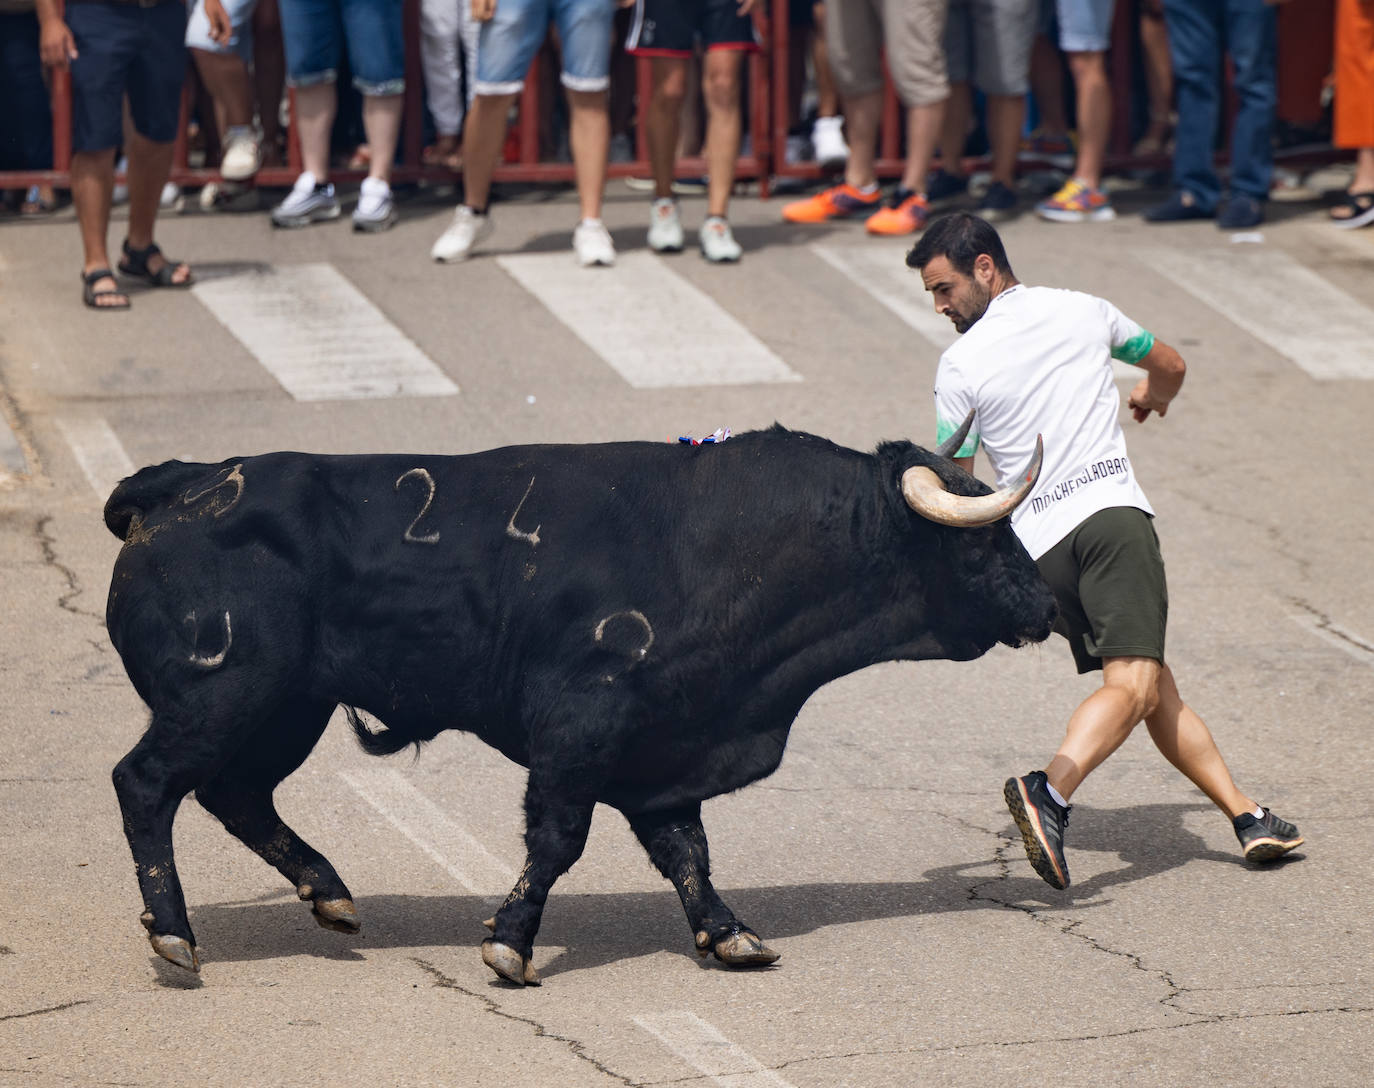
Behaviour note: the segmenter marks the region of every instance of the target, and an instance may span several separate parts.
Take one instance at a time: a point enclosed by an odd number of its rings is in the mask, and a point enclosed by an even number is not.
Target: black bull
[[[159,955],[194,971],[199,962],[173,857],[172,818],[187,792],[290,881],[323,926],[354,932],[359,925],[349,891],[331,864],[283,823],[271,800],[275,787],[304,761],[339,704],[347,708],[364,749],[390,754],[453,727],[468,730],[526,768],[526,867],[483,942],[484,961],[512,982],[533,982],[532,946],[550,887],[580,856],[597,801],[621,810],[657,868],[677,887],[699,950],[735,965],[777,959],[711,887],[701,801],[759,780],[778,768],[794,718],[810,695],[830,680],[884,660],[973,659],[996,645],[1046,639],[1054,617],[1053,597],[1004,518],[979,528],[949,527],[914,513],[901,492],[904,470],[929,465],[954,495],[987,495],[988,489],[939,455],[908,443],[886,443],[870,455],[777,427],[704,447],[649,443],[514,447],[464,456],[267,454],[213,465],[172,462],[142,470],[116,487],[105,508],[106,525],[125,542],[115,564],[107,611],[108,632],[137,691],[152,710],[149,728],[112,773],[146,910],[141,918]],[[382,723],[369,729],[354,708]]]

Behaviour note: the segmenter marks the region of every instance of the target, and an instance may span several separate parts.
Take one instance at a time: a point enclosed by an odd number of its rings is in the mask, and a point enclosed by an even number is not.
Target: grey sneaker
[[[259,143],[254,128],[250,125],[245,126],[230,126],[225,135],[220,169],[221,177],[227,181],[244,181],[254,176],[260,168],[262,163]]]
[[[318,184],[313,174],[307,171],[300,175],[285,200],[271,211],[271,219],[274,226],[282,228],[294,228],[303,227],[315,222],[337,219],[341,212],[332,184]]]
[[[389,229],[396,221],[397,217],[390,187],[387,182],[377,178],[368,177],[361,183],[359,199],[352,216],[353,230],[358,231],[377,232]]]
[[[461,203],[456,209],[449,225],[432,246],[431,258],[440,262],[453,262],[467,259],[476,245],[492,233],[493,225],[488,215],[479,215],[469,206]]]
[[[1275,859],[1299,846],[1305,841],[1294,825],[1276,816],[1266,808],[1262,818],[1256,818],[1252,813],[1246,813],[1233,819],[1233,827],[1244,853],[1245,861],[1262,862]]]
[[[680,252],[684,245],[684,235],[678,202],[671,198],[659,198],[653,202],[651,210],[651,220],[647,237],[649,247],[656,252]]]
[[[1010,812],[1021,833],[1028,858],[1038,875],[1053,887],[1063,889],[1069,886],[1070,880],[1063,852],[1063,835],[1072,806],[1061,806],[1049,795],[1046,775],[1041,771],[1035,771],[1023,777],[1008,779],[1004,786],[1004,796]]]
[[[699,232],[699,237],[702,254],[709,261],[715,263],[736,262],[742,257],[742,249],[735,239],[728,223],[723,217],[710,216],[703,224]]]

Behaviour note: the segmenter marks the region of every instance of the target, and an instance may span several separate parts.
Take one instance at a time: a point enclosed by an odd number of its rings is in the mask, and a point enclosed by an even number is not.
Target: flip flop
[[[1328,215],[1333,225],[1342,229],[1355,229],[1374,223],[1374,190],[1344,193],[1343,199],[1329,210]]]
[[[85,305],[93,309],[115,311],[128,310],[132,305],[122,290],[108,288],[100,291],[94,290],[94,284],[105,278],[113,280],[114,276],[109,268],[101,268],[81,275],[83,286],[82,298]],[[99,300],[115,296],[123,298],[123,303],[104,303]]]
[[[159,247],[154,243],[143,249],[133,249],[125,238],[123,245],[124,258],[120,261],[118,267],[121,274],[144,280],[154,287],[186,288],[194,284],[194,278],[185,262],[171,260],[165,257]],[[155,272],[149,269],[149,262],[156,256],[163,256],[163,264]],[[178,281],[174,279],[177,269],[185,267],[188,273],[186,280]]]

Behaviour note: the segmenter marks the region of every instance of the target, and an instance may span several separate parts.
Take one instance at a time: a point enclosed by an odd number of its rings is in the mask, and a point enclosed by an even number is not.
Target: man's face
[[[964,333],[983,316],[993,296],[991,289],[993,266],[990,258],[980,255],[975,262],[972,277],[958,272],[945,256],[934,257],[921,271],[924,286],[932,294],[935,311],[950,319],[959,333]]]

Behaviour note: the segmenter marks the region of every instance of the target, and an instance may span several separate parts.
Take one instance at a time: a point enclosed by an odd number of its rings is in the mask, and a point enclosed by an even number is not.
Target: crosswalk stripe
[[[883,305],[942,352],[959,338],[950,320],[935,312],[930,296],[925,289],[919,273],[905,265],[903,251],[887,245],[842,245],[814,243],[808,248]]]
[[[801,377],[708,295],[669,268],[664,260],[650,253],[634,252],[620,255],[613,267],[578,270],[566,254],[521,254],[498,257],[498,264],[636,389],[800,381]]]
[[[1317,380],[1374,379],[1374,311],[1285,253],[1268,246],[1232,246],[1222,250],[1146,248],[1134,252],[1138,260],[1161,273],[1254,336],[1289,358]],[[1283,299],[1294,299],[1295,305],[1276,305]]]
[[[193,293],[297,401],[311,401],[456,395],[458,387],[351,282],[327,262],[270,268],[201,282],[192,288]]]
[[[717,1083],[735,1085],[767,1085],[773,1088],[792,1088],[791,1084],[775,1072],[764,1067],[759,1061],[707,1021],[686,1010],[634,1017],[634,1023],[656,1038],[669,1050],[695,1069]]]
[[[102,418],[57,417],[55,422],[72,451],[85,476],[102,503],[120,480],[134,472],[134,466],[127,453],[108,423]]]

